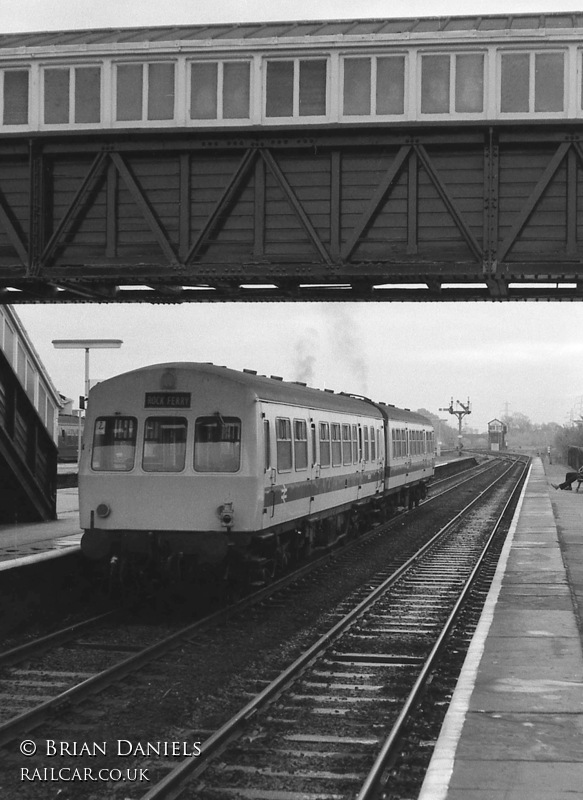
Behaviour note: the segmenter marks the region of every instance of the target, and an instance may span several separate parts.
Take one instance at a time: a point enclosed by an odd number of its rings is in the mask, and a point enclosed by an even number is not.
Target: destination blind
[[[146,392],[145,397],[145,408],[180,408],[182,409],[191,407],[191,392]]]

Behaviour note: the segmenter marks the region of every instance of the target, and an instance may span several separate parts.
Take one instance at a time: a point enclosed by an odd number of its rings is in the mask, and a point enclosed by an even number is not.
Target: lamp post
[[[53,346],[57,349],[81,349],[85,350],[85,366],[84,395],[85,401],[88,399],[90,387],[89,368],[89,354],[91,349],[120,348],[124,340],[114,339],[63,339],[61,340],[52,340]],[[81,425],[81,404],[80,402],[78,425],[78,461],[80,461],[81,453],[82,430]]]

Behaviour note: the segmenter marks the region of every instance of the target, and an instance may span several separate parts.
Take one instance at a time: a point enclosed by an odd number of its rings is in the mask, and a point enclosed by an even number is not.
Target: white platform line
[[[479,666],[493,618],[514,537],[516,531],[527,486],[531,477],[532,465],[530,466],[519,500],[481,616],[466,657],[430,763],[418,800],[445,800],[453,771],[457,748],[475,684]]]

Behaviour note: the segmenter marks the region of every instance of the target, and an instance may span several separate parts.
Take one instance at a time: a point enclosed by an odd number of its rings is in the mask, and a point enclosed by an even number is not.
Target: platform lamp
[[[52,340],[53,346],[57,349],[81,349],[85,350],[85,369],[84,396],[80,400],[79,407],[78,430],[78,462],[80,461],[81,455],[82,434],[81,419],[81,410],[85,407],[85,403],[89,395],[90,384],[89,371],[89,354],[91,349],[120,348],[124,340],[114,339],[64,339],[62,340]],[[80,402],[83,398],[83,403]]]

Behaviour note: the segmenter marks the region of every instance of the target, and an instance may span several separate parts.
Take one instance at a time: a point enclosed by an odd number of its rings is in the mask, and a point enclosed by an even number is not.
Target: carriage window
[[[504,53],[501,57],[501,93],[500,108],[502,112],[561,112],[564,108],[564,53]]]
[[[71,69],[67,68],[49,68],[44,70],[44,123],[49,124],[90,123],[99,122],[101,117],[100,100],[101,78],[101,72],[99,67],[80,67]]]
[[[340,424],[332,423],[331,426],[331,437],[332,459],[332,466],[339,466],[342,462],[341,439],[341,435]]]
[[[29,96],[29,76],[28,71],[22,70],[4,71],[3,112],[3,124],[10,125],[27,124],[28,120]]]
[[[322,116],[326,114],[327,75],[327,62],[323,59],[294,59],[292,60],[277,60],[267,61],[266,70],[266,97],[265,112],[267,117],[289,117]]]
[[[392,435],[393,457],[398,458],[407,456],[407,433],[406,429],[392,429]]]
[[[291,423],[289,419],[285,418],[276,418],[276,425],[277,459],[277,466],[278,472],[284,472],[291,471],[292,467],[292,451],[291,428]]]
[[[376,460],[376,452],[375,429],[371,425],[370,432],[370,457],[373,462]]]
[[[137,420],[133,417],[114,416],[116,417],[101,417],[96,420],[94,430],[91,466],[94,471],[130,471],[134,466],[136,442]]]
[[[355,464],[359,462],[358,455],[358,429],[357,425],[352,425],[352,460]]]
[[[343,464],[347,465],[352,463],[352,454],[351,431],[351,426],[345,423],[342,427],[342,448]]]
[[[369,431],[367,426],[364,426],[363,431],[364,437],[364,461],[369,461]]]
[[[194,463],[194,469],[199,472],[237,472],[240,467],[241,439],[241,422],[239,418],[231,417],[225,417],[215,414],[214,416],[197,418],[195,425]]]
[[[179,472],[183,470],[185,463],[187,422],[185,418],[167,417],[150,417],[145,421],[142,467],[146,472]]]
[[[319,431],[320,443],[320,467],[330,467],[330,438],[329,423],[320,423]]]
[[[302,470],[307,469],[308,459],[307,425],[305,420],[294,420],[294,452],[295,470]]]

